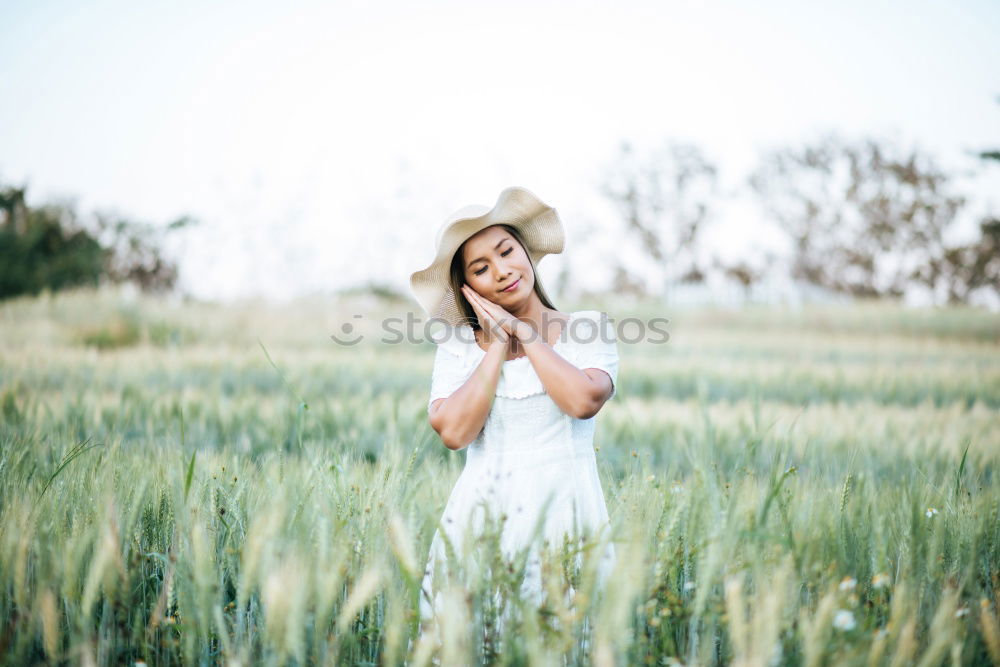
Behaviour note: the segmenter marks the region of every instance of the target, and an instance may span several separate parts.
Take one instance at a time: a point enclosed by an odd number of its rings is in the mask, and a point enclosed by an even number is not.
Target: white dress
[[[428,620],[441,605],[436,568],[447,559],[442,528],[457,552],[470,532],[482,527],[486,511],[495,516],[506,515],[500,540],[502,551],[509,557],[533,543],[531,539],[537,520],[545,521],[540,535],[552,545],[562,545],[565,533],[577,536],[582,528],[592,533],[607,529],[609,516],[597,469],[593,440],[596,417],[580,420],[564,413],[547,394],[527,355],[503,362],[491,410],[478,437],[468,446],[465,466],[449,497],[438,528],[433,537],[422,583],[420,616]],[[616,392],[618,356],[613,324],[598,311],[574,311],[552,349],[579,369],[594,368],[608,372]],[[447,327],[440,337],[435,356],[428,412],[434,400],[447,397],[464,384],[486,354],[475,341],[471,326]],[[530,561],[521,593],[540,600],[541,588],[537,557]],[[600,564],[599,575],[604,578],[614,561],[614,547],[608,542]]]

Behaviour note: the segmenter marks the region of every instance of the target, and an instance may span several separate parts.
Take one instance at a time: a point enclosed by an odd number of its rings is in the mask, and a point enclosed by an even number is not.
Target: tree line
[[[790,278],[833,291],[859,297],[899,298],[912,286],[927,289],[940,302],[967,303],[980,291],[1000,298],[1000,216],[988,213],[978,221],[976,237],[962,242],[951,240],[971,201],[957,190],[955,177],[941,169],[931,155],[871,139],[851,142],[830,135],[803,147],[778,149],[764,155],[745,183],[765,214],[783,233],[790,245]],[[649,291],[635,267],[617,259],[612,288],[619,292],[655,292],[680,283],[700,283],[716,270],[748,289],[777,270],[774,254],[749,254],[738,260],[705,259],[704,230],[716,218],[719,199],[718,168],[694,145],[671,143],[642,154],[625,142],[606,173],[601,190],[620,215],[625,235],[637,244],[662,284]],[[77,286],[130,282],[149,292],[174,290],[178,265],[164,254],[163,241],[174,231],[196,223],[185,216],[162,228],[101,212],[84,218],[70,203],[27,204],[26,188],[0,185],[0,298]],[[1000,166],[1000,150],[989,149],[976,154],[982,169]]]
[[[977,237],[961,243],[950,240],[971,200],[956,191],[955,178],[942,170],[931,156],[916,149],[906,150],[870,138],[852,142],[830,135],[802,148],[783,148],[766,154],[747,180],[748,188],[768,218],[776,223],[791,245],[790,277],[808,284],[858,297],[901,297],[909,287],[925,288],[940,301],[965,304],[980,290],[1000,297],[1000,217],[990,213],[978,221]],[[705,226],[713,217],[718,199],[718,170],[696,146],[672,143],[641,155],[626,142],[604,177],[603,192],[619,213],[627,235],[641,247],[664,285],[704,282],[708,271],[718,270],[748,288],[768,275],[777,257],[769,254],[726,262],[699,252]],[[615,268],[616,289],[637,292],[647,291],[636,270],[621,262]],[[1000,161],[1000,150],[981,150],[977,156],[983,170]]]
[[[196,223],[191,217],[181,217],[163,228],[105,212],[83,217],[72,204],[52,202],[37,206],[28,205],[26,198],[26,187],[0,185],[0,299],[23,295],[35,295],[46,289],[53,291],[72,287],[132,283],[149,292],[164,292],[174,289],[178,274],[177,262],[164,256],[163,242],[169,233]]]

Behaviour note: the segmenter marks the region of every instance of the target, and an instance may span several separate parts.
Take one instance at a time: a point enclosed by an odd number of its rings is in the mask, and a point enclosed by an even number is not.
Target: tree
[[[133,283],[145,291],[164,292],[173,289],[178,275],[177,265],[163,256],[162,245],[167,234],[197,223],[191,217],[182,217],[169,224],[164,230],[145,223],[134,222],[116,215],[99,214],[94,217],[97,235],[108,252],[104,266],[104,275],[112,283]]]
[[[749,301],[753,285],[761,281],[765,276],[769,267],[775,258],[771,253],[764,253],[761,264],[755,264],[745,259],[732,262],[725,262],[717,257],[713,259],[713,268],[721,271],[724,276],[736,282],[742,287],[744,298]]]
[[[928,156],[916,151],[902,151],[869,139],[851,145],[832,135],[802,150],[782,149],[766,155],[761,166],[751,175],[750,184],[769,213],[790,236],[793,244],[793,276],[817,285],[859,296],[901,296],[909,284],[922,283],[933,290],[943,278],[941,267],[948,250],[945,245],[945,230],[951,226],[966,202],[962,196],[950,192],[950,179]]]
[[[697,147],[685,144],[671,143],[644,156],[639,156],[628,142],[621,145],[616,162],[607,171],[601,191],[618,210],[624,220],[626,236],[636,241],[650,262],[652,271],[663,286],[678,281],[702,282],[704,274],[697,255],[699,234],[711,215],[711,200],[716,190],[717,168],[706,160]],[[619,264],[616,268],[616,281],[621,288],[636,289],[637,283],[630,270]]]
[[[947,248],[942,258],[935,258],[920,277],[925,282],[940,283],[945,291],[949,303],[967,303],[974,293],[981,289],[991,290],[1000,296],[1000,219],[990,218],[980,222],[980,236],[974,243]]]
[[[1000,295],[1000,219],[993,216],[989,216],[980,222],[979,228],[980,234],[978,239],[970,244],[949,249],[945,256],[941,272],[945,277],[948,302],[966,302],[980,289],[992,290],[995,295]],[[993,162],[1000,162],[1000,149],[981,150],[977,156],[986,163]]]
[[[25,202],[25,188],[0,188],[0,299],[21,294],[36,294],[44,288],[56,290],[75,286],[96,285],[102,273],[104,260],[104,249],[81,225],[74,211],[66,205],[51,204],[37,208],[29,208]]]
[[[44,289],[57,290],[75,286],[96,285],[103,281],[114,283],[132,282],[144,290],[161,291],[172,289],[177,279],[177,265],[165,258],[161,248],[165,235],[195,223],[191,218],[184,217],[161,229],[146,224],[130,221],[119,216],[97,215],[86,221],[81,219],[71,204],[53,203],[32,207],[26,203],[26,188],[0,186],[0,298],[37,293]]]

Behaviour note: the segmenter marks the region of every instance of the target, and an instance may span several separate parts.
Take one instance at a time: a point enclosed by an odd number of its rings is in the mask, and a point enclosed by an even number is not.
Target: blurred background
[[[969,303],[996,309],[1000,301],[1000,6],[992,2],[703,2],[531,3],[211,2],[133,3],[113,0],[93,2],[5,2],[0,9],[0,45],[4,94],[0,114],[0,297],[87,284],[123,284],[207,300],[261,298],[274,301],[360,289],[409,299],[408,275],[432,260],[434,234],[448,213],[470,203],[492,205],[504,186],[522,185],[559,210],[567,229],[567,252],[548,258],[539,269],[551,292],[578,302],[605,294],[723,305],[887,297],[909,304]]]

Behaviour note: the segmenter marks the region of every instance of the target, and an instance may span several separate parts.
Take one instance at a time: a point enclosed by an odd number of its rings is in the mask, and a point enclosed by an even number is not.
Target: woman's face
[[[465,242],[463,249],[463,262],[465,282],[483,297],[500,305],[517,303],[529,297],[534,289],[534,277],[531,265],[526,252],[517,240],[506,230],[499,226],[491,226],[480,231]]]

